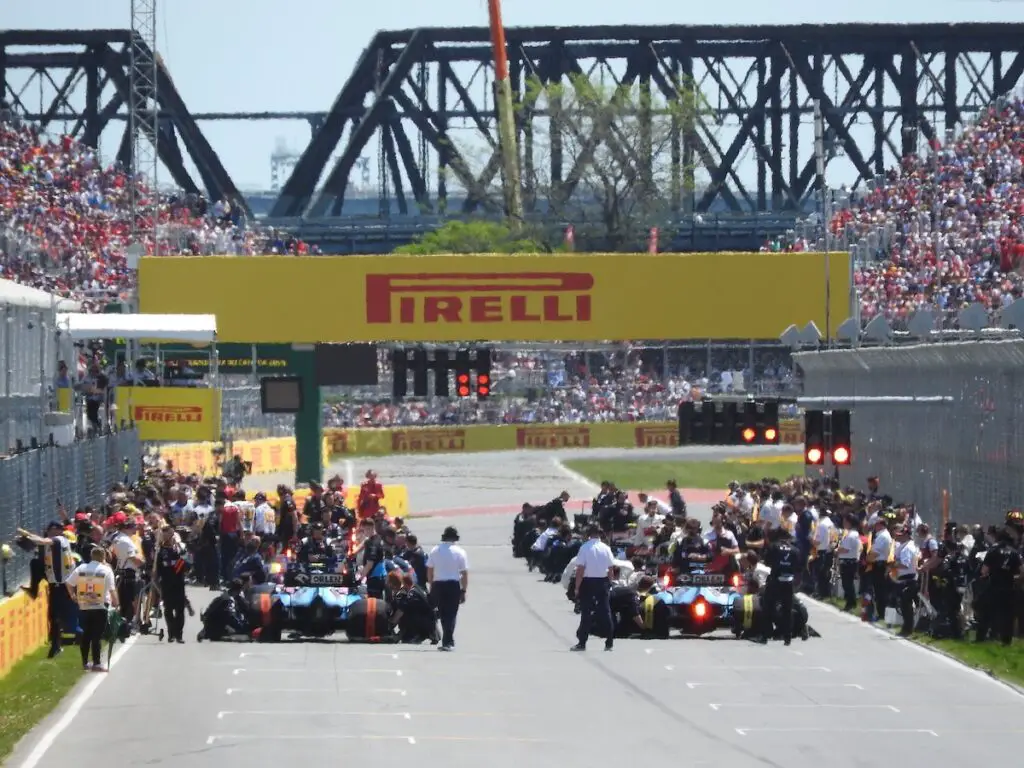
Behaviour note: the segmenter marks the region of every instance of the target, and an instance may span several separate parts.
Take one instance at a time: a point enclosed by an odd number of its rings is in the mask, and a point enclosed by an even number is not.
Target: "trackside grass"
[[[18,662],[7,675],[0,679],[0,765],[10,755],[18,741],[57,707],[62,699],[82,677],[81,658],[77,647],[67,647],[62,654],[51,660],[46,659],[49,645],[45,645]]]

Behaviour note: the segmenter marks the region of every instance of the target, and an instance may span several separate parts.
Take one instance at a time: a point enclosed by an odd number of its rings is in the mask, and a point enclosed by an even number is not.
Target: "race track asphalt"
[[[810,605],[812,624],[823,636],[788,648],[777,642],[764,647],[723,637],[619,642],[610,654],[595,642],[585,654],[569,654],[577,620],[559,587],[542,583],[511,555],[509,515],[465,513],[469,508],[547,499],[564,488],[585,499],[590,489],[573,485],[545,453],[380,459],[373,463],[383,479],[403,478],[419,511],[457,510],[457,514],[414,521],[424,544],[433,544],[446,524],[457,524],[471,560],[470,596],[460,616],[456,653],[442,654],[427,646],[358,646],[340,642],[269,645],[205,643],[163,647],[152,638],[138,638],[44,754],[31,752],[63,713],[57,713],[24,741],[8,765],[34,767],[100,764],[243,768],[278,765],[391,764],[412,760],[421,768],[497,768],[631,764],[803,768],[896,765],[941,767],[1001,761],[1018,752],[1024,730],[1024,698],[987,678],[822,606]],[[191,620],[187,633],[194,638],[198,621]],[[197,603],[210,593],[193,591]]]

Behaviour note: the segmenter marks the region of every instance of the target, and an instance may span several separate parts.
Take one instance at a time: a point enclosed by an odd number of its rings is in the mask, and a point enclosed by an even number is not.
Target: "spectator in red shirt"
[[[361,519],[370,518],[374,517],[380,508],[380,500],[384,498],[384,491],[382,485],[378,482],[376,473],[372,470],[368,470],[366,474],[366,479],[361,485],[357,505],[359,515]]]
[[[222,496],[217,496],[215,511],[219,519],[220,525],[220,563],[223,581],[228,584],[233,576],[234,562],[239,550],[241,529],[241,521],[239,509],[234,503],[226,503],[226,498]]]

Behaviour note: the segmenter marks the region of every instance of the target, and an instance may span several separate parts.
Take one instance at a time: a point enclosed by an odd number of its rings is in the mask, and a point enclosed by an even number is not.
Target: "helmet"
[[[1005,521],[1007,525],[1017,525],[1019,526],[1024,525],[1024,512],[1018,509],[1014,509],[1007,512]]]

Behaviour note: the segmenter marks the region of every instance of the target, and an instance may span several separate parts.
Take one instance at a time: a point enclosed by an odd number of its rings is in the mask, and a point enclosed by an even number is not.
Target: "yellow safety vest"
[[[643,618],[644,630],[653,630],[656,599],[654,595],[647,595],[644,599],[642,604]]]

